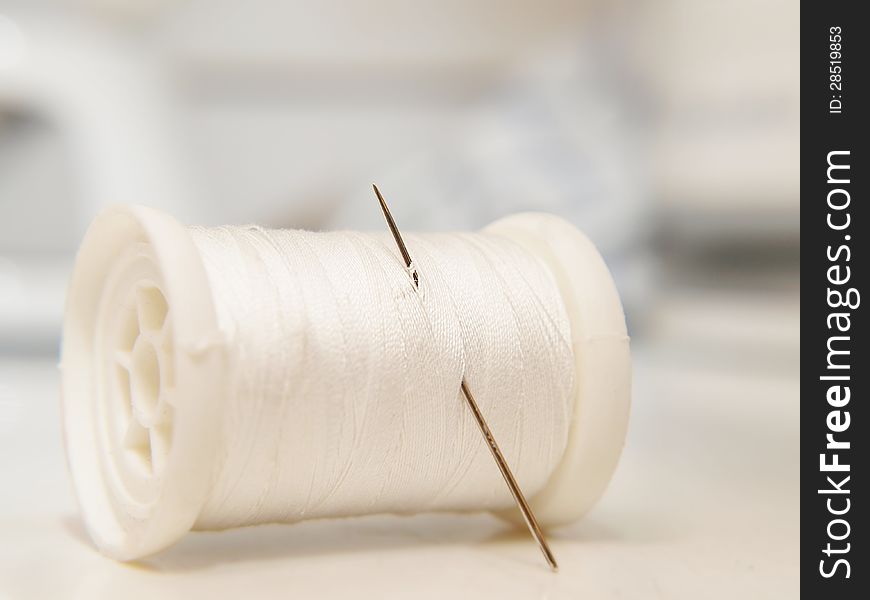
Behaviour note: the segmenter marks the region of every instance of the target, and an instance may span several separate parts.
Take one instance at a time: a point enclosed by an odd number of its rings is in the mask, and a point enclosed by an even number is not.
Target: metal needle
[[[500,471],[522,515],[529,530],[539,546],[547,562],[553,571],[558,571],[558,566],[531,508],[526,500],[509,467],[476,402],[464,377],[461,382],[461,390]],[[374,191],[378,199],[385,218],[405,263],[408,268],[413,264],[410,255],[388,207],[377,186],[373,184]],[[415,286],[419,286],[418,274],[415,269],[412,274]]]

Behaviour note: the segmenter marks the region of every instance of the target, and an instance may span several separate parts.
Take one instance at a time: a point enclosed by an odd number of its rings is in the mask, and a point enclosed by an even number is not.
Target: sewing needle
[[[510,469],[473,396],[464,376],[461,382],[461,390],[468,406],[472,413],[500,471],[519,509],[530,532],[536,541],[553,572],[558,571],[558,565],[532,510],[525,498]],[[407,268],[412,268],[412,261],[406,246],[388,207],[377,186],[373,184],[374,191],[378,199],[389,228],[402,256]],[[415,287],[419,287],[418,272],[414,268],[412,275]]]

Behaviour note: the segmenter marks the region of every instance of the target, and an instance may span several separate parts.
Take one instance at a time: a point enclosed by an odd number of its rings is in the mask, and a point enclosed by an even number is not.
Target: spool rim
[[[628,427],[631,371],[629,344],[622,305],[610,272],[592,242],[577,228],[561,218],[546,213],[519,213],[496,221],[484,228],[483,232],[507,237],[542,259],[553,273],[564,302],[570,323],[575,365],[574,409],[565,454],[544,487],[529,500],[539,522],[545,526],[563,525],[577,520],[589,511],[603,494],[618,464]],[[518,523],[520,517],[515,509],[495,512],[499,516]]]
[[[217,419],[223,399],[225,353],[204,268],[187,230],[168,215],[141,206],[117,206],[102,212],[89,228],[79,250],[67,296],[61,352],[61,379],[65,443],[71,475],[88,531],[101,552],[123,561],[143,556],[168,547],[192,528],[210,487],[218,436]]]

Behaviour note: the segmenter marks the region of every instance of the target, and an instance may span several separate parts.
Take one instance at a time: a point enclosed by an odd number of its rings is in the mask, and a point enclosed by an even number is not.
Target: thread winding
[[[574,369],[569,321],[554,279],[546,265],[511,240],[491,233],[407,236],[421,280],[416,289],[389,236],[344,232],[319,233],[242,227],[190,228],[190,232],[202,258],[214,298],[219,326],[229,345],[230,390],[225,406],[220,407],[220,441],[211,490],[197,521],[197,528],[223,528],[247,524],[386,512],[410,513],[434,510],[481,510],[506,508],[514,504],[459,393],[464,373],[521,486],[530,497],[543,488],[565,451],[573,409]]]

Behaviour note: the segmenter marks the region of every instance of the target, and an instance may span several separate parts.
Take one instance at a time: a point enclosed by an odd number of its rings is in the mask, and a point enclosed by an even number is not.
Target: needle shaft
[[[558,571],[558,566],[554,556],[538,523],[531,508],[526,500],[503,455],[484,417],[477,404],[464,376],[461,382],[461,390],[467,404],[472,413],[500,471],[517,505],[530,532],[536,541],[547,562],[553,571]],[[374,191],[378,199],[386,221],[407,267],[411,267],[412,261],[406,246],[387,205],[377,186],[373,185]],[[412,274],[415,286],[419,286],[418,271],[414,270]]]

